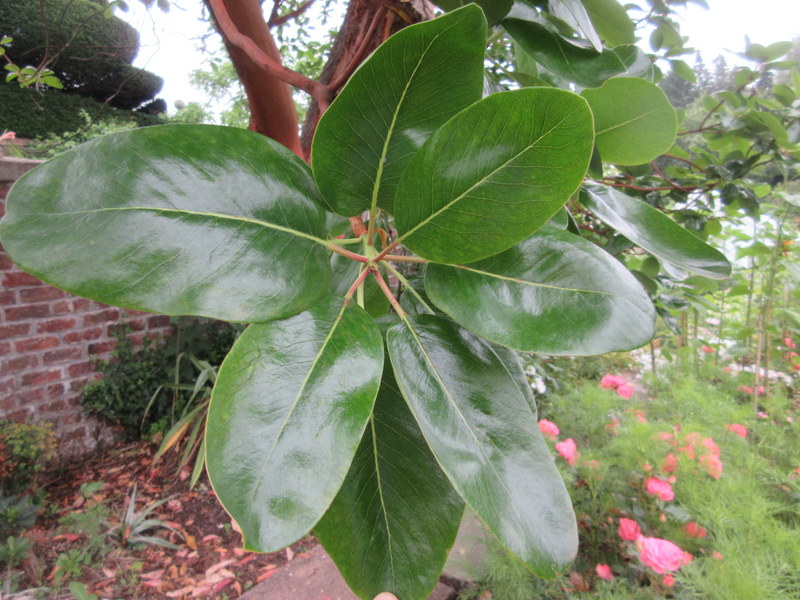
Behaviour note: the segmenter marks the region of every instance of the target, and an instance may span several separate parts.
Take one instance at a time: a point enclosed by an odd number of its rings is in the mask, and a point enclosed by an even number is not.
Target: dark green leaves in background
[[[323,296],[330,281],[329,255],[318,237],[324,237],[324,211],[308,167],[290,151],[272,140],[245,130],[203,125],[171,125],[145,128],[97,138],[38,167],[18,181],[8,195],[6,215],[0,227],[3,246],[25,270],[72,293],[119,306],[163,313],[197,315],[242,322],[263,321],[290,315],[309,307]]]
[[[639,283],[619,261],[593,244],[563,230],[548,227],[499,255],[465,266],[429,265],[426,276],[426,291],[433,302],[463,326],[494,342],[519,350],[554,355],[598,354],[635,348],[644,344],[653,336],[655,316],[653,305]]]
[[[677,131],[677,116],[664,92],[654,84],[642,79],[627,77],[616,77],[604,83],[601,88],[584,90],[582,94],[591,107],[595,122],[596,143],[601,156],[605,162],[623,165],[636,165],[648,162],[667,152],[674,144]]]
[[[723,254],[701,240],[656,209],[613,188],[597,184],[586,184],[580,195],[581,202],[599,218],[635,244],[662,260],[682,269],[713,279],[724,279],[730,276],[731,266]]]
[[[380,333],[374,321],[358,306],[343,307],[341,300],[334,300],[287,319],[250,326],[239,338],[220,369],[209,409],[206,438],[208,472],[218,497],[241,528],[247,549],[265,552],[278,550],[302,537],[318,522],[341,486],[370,416],[382,375],[384,351]]]
[[[548,221],[577,189],[587,169],[592,150],[592,116],[584,100],[572,93],[550,88],[529,88],[493,94],[460,113],[440,128],[412,158],[401,182],[395,206],[395,222],[402,241],[412,251],[433,261],[452,263],[470,262],[496,254],[528,236]]]
[[[385,43],[359,68],[321,119],[314,137],[312,159],[315,178],[323,195],[336,213],[349,217],[370,209],[372,203],[391,212],[399,179],[411,156],[439,126],[456,113],[481,98],[483,62],[486,35],[486,23],[482,11],[473,4],[434,20],[403,29]]]
[[[370,599],[383,591],[390,590],[403,600],[422,600],[428,597],[436,583],[455,538],[465,505],[440,469],[397,387],[391,368],[387,363],[372,417],[340,491],[323,518],[313,530],[336,563],[351,588],[362,597]]]
[[[548,449],[536,425],[536,419],[516,382],[490,344],[445,318],[419,314],[391,327],[387,334],[387,346],[400,389],[434,455],[454,487],[499,541],[541,576],[552,576],[566,567],[577,551],[577,528],[568,495]]]

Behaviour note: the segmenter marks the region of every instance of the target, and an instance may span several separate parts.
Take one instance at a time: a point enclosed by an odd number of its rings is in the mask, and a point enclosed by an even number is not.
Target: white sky
[[[205,102],[203,94],[190,86],[188,76],[192,69],[200,68],[208,54],[203,52],[200,37],[208,32],[207,24],[200,20],[202,0],[172,0],[173,7],[167,15],[155,8],[148,11],[138,2],[129,2],[131,9],[129,13],[116,12],[140,31],[142,45],[135,64],[161,75],[165,80],[165,86],[160,96],[166,99],[171,108],[176,100]],[[752,42],[767,45],[775,41],[788,40],[800,35],[800,0],[709,0],[710,11],[691,5],[680,12],[681,33],[689,36],[691,46],[701,51],[708,64],[719,54],[725,55],[730,65],[738,59],[725,51],[740,52],[744,50],[744,38],[747,34]],[[207,37],[206,47],[211,50],[219,46],[217,35]],[[685,58],[690,65],[695,64],[692,56]]]

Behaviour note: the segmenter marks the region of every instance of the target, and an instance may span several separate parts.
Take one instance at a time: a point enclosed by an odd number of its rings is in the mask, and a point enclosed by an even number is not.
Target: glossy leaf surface
[[[246,549],[273,552],[297,540],[317,523],[341,486],[370,416],[380,382],[384,355],[382,340],[374,321],[360,308],[352,304],[344,309],[340,298],[284,320],[252,325],[242,334],[223,363],[213,393],[207,421],[206,439],[208,472],[218,498],[242,529]]]
[[[724,279],[730,276],[731,265],[722,253],[707,244],[654,208],[609,187],[597,184],[587,184],[581,192],[581,202],[599,218],[638,246],[662,260],[670,263],[676,267],[713,279]]]
[[[513,0],[474,0],[475,4],[482,8],[490,25],[494,25],[507,15],[513,5]],[[451,11],[463,6],[468,5],[472,0],[433,0],[433,3],[446,11]]]
[[[605,81],[614,76],[625,75],[650,77],[652,73],[652,66],[645,53],[634,45],[625,45],[605,50],[601,54],[590,48],[580,48],[568,42],[539,23],[527,20],[508,18],[503,21],[502,25],[515,41],[529,54],[548,70],[561,77],[585,87],[599,87]]]
[[[586,355],[632,349],[645,343],[653,336],[655,315],[653,306],[640,284],[620,262],[593,244],[568,232],[552,227],[547,227],[509,250],[487,259],[461,267],[429,264],[426,275],[426,291],[435,304],[459,323],[489,340],[518,350],[556,355]]]
[[[626,9],[616,0],[581,0],[592,21],[597,32],[605,41],[608,46],[618,46],[626,44],[633,44],[636,40],[634,24],[628,16]]]
[[[232,321],[261,321],[286,316],[308,308],[327,291],[331,275],[327,252],[318,236],[324,236],[324,212],[308,168],[299,158],[272,140],[245,130],[201,125],[170,125],[144,128],[100,137],[65,153],[26,174],[10,191],[0,233],[6,250],[20,266],[37,277],[78,295],[114,305],[169,314],[199,315]]]
[[[333,254],[330,259],[333,272],[333,291],[343,297],[359,276],[361,263],[356,262],[338,254]],[[370,316],[377,318],[388,313],[390,304],[388,299],[373,277],[368,277],[364,282],[364,308]],[[381,273],[385,276],[385,272],[382,268]],[[353,301],[357,300],[354,295]]]
[[[540,576],[551,576],[565,568],[577,551],[577,529],[569,498],[546,445],[536,425],[536,419],[518,386],[490,344],[445,318],[420,314],[391,327],[387,334],[387,345],[400,389],[437,460],[455,488],[479,517],[504,545]]]
[[[465,504],[439,467],[398,389],[390,366],[387,363],[372,417],[341,489],[323,518],[314,529],[315,534],[331,556],[350,587],[364,600],[371,600],[380,592],[391,591],[402,600],[425,600],[435,586],[457,532]]]
[[[497,253],[527,237],[550,219],[578,187],[587,169],[592,150],[593,131],[591,115],[585,100],[571,93],[551,88],[528,88],[490,95],[457,115],[436,132],[414,156],[402,178],[396,202],[395,221],[401,239],[412,251],[430,260],[453,263],[471,262]]]
[[[675,140],[677,129],[677,116],[665,94],[658,86],[642,79],[625,77],[616,77],[607,81],[600,88],[583,90],[582,95],[589,102],[595,121],[596,143],[601,156],[605,162],[623,165],[636,165],[646,163],[669,151]]]
[[[436,19],[403,29],[378,48],[355,73],[319,122],[312,146],[312,165],[319,188],[334,211],[344,216],[352,216],[369,209],[373,203],[391,212],[400,175],[411,156],[439,126],[459,111],[481,98],[483,83],[483,60],[487,26],[483,13],[477,6],[470,5]]]
[[[594,49],[598,52],[602,52],[603,48],[602,43],[585,8],[580,0],[550,0],[549,5],[549,12],[565,22],[584,38],[589,41]]]

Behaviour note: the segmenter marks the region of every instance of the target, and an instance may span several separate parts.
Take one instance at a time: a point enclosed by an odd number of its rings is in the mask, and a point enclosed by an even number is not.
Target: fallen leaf
[[[187,534],[184,535],[184,540],[187,546],[193,550],[197,550],[197,545],[195,536],[191,535],[187,533]]]
[[[151,572],[141,574],[140,577],[143,579],[159,579],[165,574],[165,569],[158,569],[160,570],[149,571]]]
[[[212,575],[218,571],[229,565],[238,562],[234,559],[227,559],[213,565],[205,570],[205,576],[207,580]]]

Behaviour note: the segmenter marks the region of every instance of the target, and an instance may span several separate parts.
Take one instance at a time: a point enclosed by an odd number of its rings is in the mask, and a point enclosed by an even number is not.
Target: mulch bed
[[[148,515],[172,526],[180,535],[161,529],[152,530],[146,535],[157,535],[181,547],[178,551],[154,545],[127,546],[109,538],[102,557],[81,568],[80,581],[101,598],[141,600],[171,598],[235,598],[257,583],[271,576],[283,564],[317,544],[312,535],[277,553],[261,554],[243,551],[241,534],[235,531],[230,518],[217,500],[207,480],[201,480],[192,491],[188,484],[189,469],[177,474],[175,463],[163,459],[153,466],[154,446],[145,442],[119,444],[110,450],[66,466],[43,477],[48,511],[26,535],[33,544],[31,555],[24,563],[23,587],[52,587],[59,578],[56,563],[59,556],[71,550],[80,551],[87,543],[86,536],[77,534],[60,525],[59,520],[69,513],[84,512],[94,503],[104,503],[110,511],[110,524],[116,525],[124,512],[132,489],[136,485],[136,511],[140,510],[164,498],[170,499]],[[80,485],[104,481],[102,488],[88,498],[82,494]]]

